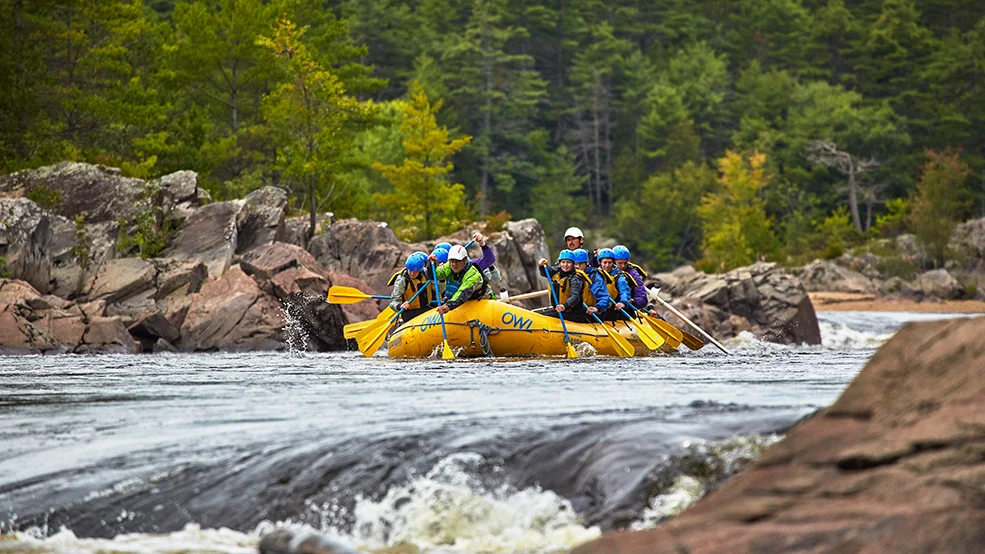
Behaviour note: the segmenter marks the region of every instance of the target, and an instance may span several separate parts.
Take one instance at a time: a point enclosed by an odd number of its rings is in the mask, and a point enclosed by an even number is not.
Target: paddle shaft
[[[679,311],[657,295],[652,297],[665,308],[685,322],[704,336],[725,354],[730,354],[730,352],[709,334],[699,327]]]
[[[548,269],[545,265],[544,271],[548,281],[548,290],[550,294],[552,303],[557,307],[557,302],[551,282],[551,277]],[[566,343],[570,344],[571,342],[566,327],[565,321],[563,316],[563,312],[557,312],[560,320]]]
[[[438,303],[439,307],[442,305],[436,272],[436,268],[433,262],[431,263],[433,283],[436,296],[438,299]],[[443,336],[444,343],[447,344],[447,336],[444,315],[439,313],[441,324]]]
[[[504,302],[510,302],[516,300],[522,300],[540,297],[550,294],[551,291],[548,288],[547,290],[537,291],[508,297]]]

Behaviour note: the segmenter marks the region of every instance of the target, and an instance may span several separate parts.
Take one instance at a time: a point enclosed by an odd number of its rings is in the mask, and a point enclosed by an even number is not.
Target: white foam
[[[46,538],[39,531],[30,529],[0,538],[0,553],[32,553],[87,554],[168,554],[201,553],[232,554],[256,554],[259,536],[245,534],[225,528],[215,529],[203,529],[197,524],[188,524],[181,531],[165,534],[152,534],[132,533],[119,535],[111,539],[79,538],[70,530],[64,529]]]
[[[583,527],[569,502],[552,492],[535,487],[519,490],[504,486],[489,490],[485,489],[478,478],[477,469],[485,461],[477,453],[459,453],[445,458],[423,477],[416,478],[403,485],[392,487],[380,501],[358,498],[354,511],[355,522],[350,540],[362,549],[374,551],[408,544],[422,552],[511,553],[515,552],[544,553],[565,551],[600,535],[598,527]]]

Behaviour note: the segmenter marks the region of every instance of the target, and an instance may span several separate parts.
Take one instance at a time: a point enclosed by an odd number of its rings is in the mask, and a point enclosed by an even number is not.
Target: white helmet
[[[570,237],[580,238],[584,239],[584,235],[579,227],[569,227],[565,232],[565,238]]]
[[[459,245],[455,245],[451,247],[448,253],[448,260],[463,260],[467,259],[468,255],[467,251],[463,246]]]

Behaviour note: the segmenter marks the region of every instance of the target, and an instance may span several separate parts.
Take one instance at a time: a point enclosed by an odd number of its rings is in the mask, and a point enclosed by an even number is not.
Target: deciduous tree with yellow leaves
[[[767,157],[763,154],[755,153],[748,158],[748,163],[737,153],[728,150],[725,156],[719,160],[719,181],[721,191],[704,195],[698,210],[702,225],[704,257],[700,265],[704,269],[712,271],[725,271],[752,263],[771,254],[776,247],[776,238],[772,229],[772,219],[766,216],[765,201],[759,192],[769,184],[770,176],[763,170]]]
[[[469,211],[464,201],[464,185],[449,182],[448,175],[454,168],[448,159],[468,144],[472,137],[450,140],[447,128],[437,124],[436,115],[442,105],[440,101],[432,104],[420,85],[415,82],[411,87],[409,100],[400,103],[400,110],[403,115],[401,130],[406,157],[399,166],[376,163],[372,165],[394,186],[395,192],[373,195],[398,236],[405,240],[420,240],[432,238],[456,230],[468,219]]]

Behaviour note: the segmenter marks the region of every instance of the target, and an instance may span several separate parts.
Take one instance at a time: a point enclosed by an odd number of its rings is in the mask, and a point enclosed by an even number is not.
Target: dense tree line
[[[388,219],[408,238],[438,234],[465,218],[538,217],[557,245],[562,228],[579,223],[626,243],[654,267],[702,258],[718,268],[759,258],[787,260],[873,234],[899,232],[911,218],[928,213],[928,179],[964,189],[947,213],[964,218],[985,208],[985,19],[980,2],[968,0],[643,0],[332,0],[6,0],[0,4],[0,169],[7,171],[70,159],[117,165],[130,175],[150,177],[179,169],[195,169],[218,198],[235,196],[270,183],[292,190],[296,210]]]

